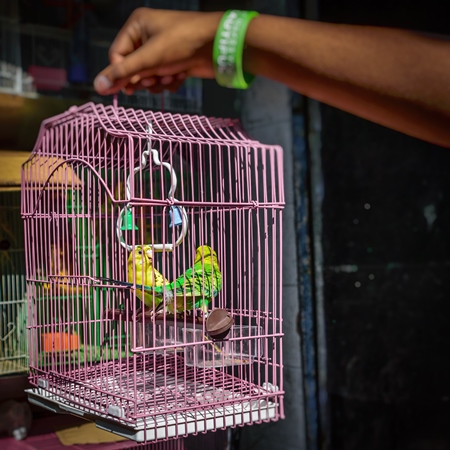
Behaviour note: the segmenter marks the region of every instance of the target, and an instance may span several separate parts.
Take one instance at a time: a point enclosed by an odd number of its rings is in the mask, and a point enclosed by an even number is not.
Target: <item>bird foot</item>
[[[151,308],[150,308],[144,307],[146,308],[141,308],[137,311],[136,316],[136,320],[142,320],[143,316],[147,319],[151,320],[159,318],[164,316],[164,311],[162,310],[156,312]]]

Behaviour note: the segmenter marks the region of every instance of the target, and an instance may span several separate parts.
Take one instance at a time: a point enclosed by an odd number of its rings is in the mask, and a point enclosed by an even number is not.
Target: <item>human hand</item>
[[[145,8],[138,8],[133,12],[116,37],[109,50],[110,65],[100,72],[94,80],[94,87],[98,94],[106,95],[115,93],[122,89],[128,94],[140,89],[147,89],[154,93],[158,93],[164,90],[176,91],[188,75],[203,78],[215,78],[212,57],[212,47],[216,31],[223,13],[219,12],[206,13],[202,12],[160,10]]]

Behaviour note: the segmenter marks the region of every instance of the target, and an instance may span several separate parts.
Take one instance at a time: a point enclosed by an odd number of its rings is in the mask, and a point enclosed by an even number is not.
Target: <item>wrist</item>
[[[224,14],[224,11],[219,11],[215,12],[206,12],[198,13],[201,15],[202,19],[206,19],[203,23],[199,24],[204,33],[203,37],[204,37],[204,43],[213,42],[218,28],[222,18]]]

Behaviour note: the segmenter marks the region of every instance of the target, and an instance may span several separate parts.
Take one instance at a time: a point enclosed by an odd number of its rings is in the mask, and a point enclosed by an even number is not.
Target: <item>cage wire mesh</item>
[[[27,303],[25,293],[25,269],[23,224],[20,214],[20,191],[0,191],[0,276],[1,280],[0,301],[0,375],[28,372],[27,321]]]
[[[32,156],[23,166],[22,197],[29,310],[30,381],[34,388],[28,391],[29,400],[53,411],[76,413],[96,422],[97,426],[142,443],[178,438],[192,434],[283,418],[281,267],[281,218],[284,202],[281,147],[264,145],[249,138],[235,120],[137,110],[89,103],[43,122]],[[207,325],[216,312],[225,313],[228,328],[214,335]]]

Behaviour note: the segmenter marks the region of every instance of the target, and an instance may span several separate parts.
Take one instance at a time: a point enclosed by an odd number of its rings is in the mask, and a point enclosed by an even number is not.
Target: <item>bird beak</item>
[[[152,260],[152,256],[153,256],[152,252],[150,249],[145,252],[145,253],[147,257],[151,260]]]

